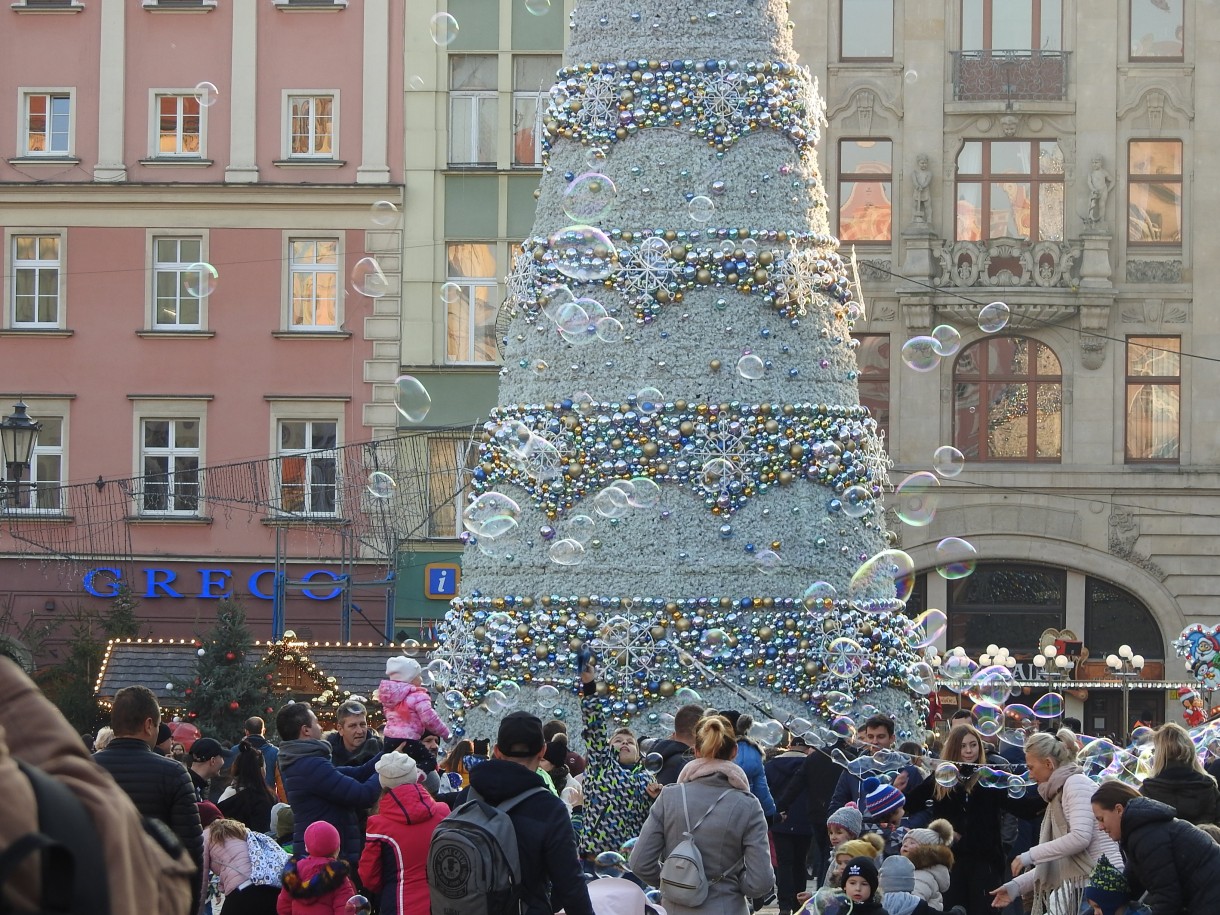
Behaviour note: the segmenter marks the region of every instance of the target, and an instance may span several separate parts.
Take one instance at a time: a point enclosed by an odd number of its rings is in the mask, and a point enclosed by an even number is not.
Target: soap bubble
[[[904,81],[908,84],[914,84],[918,79],[918,72],[914,69],[907,69],[904,74]]]
[[[497,684],[497,688],[505,697],[504,704],[506,708],[513,708],[519,703],[522,693],[522,689],[520,685],[514,681],[502,681]]]
[[[796,717],[791,719],[787,722],[786,727],[793,737],[805,737],[813,728],[812,721],[800,717]]]
[[[550,546],[548,552],[550,559],[558,565],[573,566],[583,561],[585,554],[584,545],[573,539],[565,538],[554,541]]]
[[[859,567],[849,582],[847,597],[852,603],[866,603],[871,599],[886,598],[892,590],[897,599],[904,602],[910,595],[914,585],[915,565],[911,557],[901,550],[892,549],[879,552]]]
[[[703,704],[703,700],[701,696],[697,691],[690,687],[680,687],[675,694],[675,698],[680,705]]]
[[[936,783],[942,787],[949,788],[953,787],[958,783],[960,775],[958,767],[952,762],[945,761],[938,764],[936,767],[934,776]]]
[[[931,336],[916,336],[906,340],[901,349],[901,359],[906,366],[918,372],[928,372],[937,368],[941,360],[941,355],[938,351],[939,343]]]
[[[524,6],[528,13],[535,16],[542,16],[549,12],[551,8],[551,0],[524,0]]]
[[[930,335],[935,342],[934,347],[936,353],[944,358],[955,355],[961,347],[961,334],[956,328],[950,325],[941,324],[934,328]]]
[[[935,550],[936,568],[938,574],[945,579],[952,580],[968,577],[974,571],[977,558],[977,551],[975,547],[961,538],[949,537],[939,542]]]
[[[935,674],[930,665],[922,661],[918,661],[913,664],[908,672],[907,681],[908,686],[919,695],[929,695],[936,687],[936,681]]]
[[[453,282],[448,282],[441,285],[439,292],[439,296],[441,301],[446,304],[454,304],[461,300],[465,292],[464,288],[460,284]]]
[[[968,656],[951,654],[944,658],[940,667],[940,671],[943,685],[954,693],[961,694],[968,686],[971,678],[978,669],[978,664]]]
[[[196,298],[206,298],[214,292],[218,279],[218,270],[210,263],[198,262],[190,265],[184,269],[181,275],[181,279],[184,291],[190,296]]]
[[[699,644],[699,654],[707,660],[726,659],[732,656],[733,649],[729,635],[722,629],[713,627],[706,630],[700,635]]]
[[[619,518],[627,514],[631,508],[628,495],[624,488],[612,485],[599,491],[594,497],[593,502],[596,513],[606,518]]]
[[[565,537],[575,540],[583,545],[588,543],[595,533],[596,523],[589,515],[580,514],[571,517],[562,523],[561,530]]]
[[[417,75],[411,75],[408,80],[408,85],[411,90],[419,91],[425,88],[425,81],[422,76],[415,74]]]
[[[366,490],[375,498],[384,500],[393,497],[398,485],[389,474],[381,471],[375,471],[369,474]]]
[[[939,499],[940,482],[934,473],[920,471],[910,475],[899,484],[894,493],[896,515],[906,524],[915,527],[925,526],[931,523],[935,515]]]
[[[655,481],[647,477],[635,477],[630,482],[633,491],[628,496],[628,503],[631,507],[643,509],[652,508],[660,502],[661,496],[661,488]]]
[[[749,380],[756,380],[762,378],[765,373],[765,365],[763,360],[759,356],[752,354],[746,354],[739,359],[737,365],[737,371],[740,376]]]
[[[850,714],[853,708],[854,702],[853,698],[849,695],[840,691],[828,691],[824,697],[828,710],[832,716],[842,716]]]
[[[867,651],[856,641],[847,637],[840,637],[832,641],[827,648],[824,661],[831,674],[844,679],[854,679],[862,673],[867,661]]]
[[[421,423],[429,412],[431,405],[431,397],[422,383],[412,375],[402,375],[395,380],[396,392],[395,407],[405,420],[412,423]]]
[[[428,663],[426,670],[432,683],[442,688],[448,685],[452,677],[452,667],[450,663],[443,659],[436,659]]]
[[[1010,797],[1018,799],[1024,796],[1027,792],[1028,786],[1022,776],[1013,774],[1009,776],[1007,782],[1007,790]]]
[[[651,773],[656,774],[660,772],[664,766],[665,762],[665,758],[659,753],[653,752],[645,755],[642,761],[642,764],[645,770]]]
[[[715,209],[714,203],[709,197],[700,195],[695,197],[689,202],[688,211],[691,219],[700,223],[705,223],[711,220]]]
[[[915,649],[929,647],[938,641],[945,632],[947,627],[947,617],[944,611],[932,608],[923,612],[909,624],[908,629],[911,646]]]
[[[488,691],[484,697],[484,703],[489,713],[494,714],[502,713],[507,710],[507,699],[503,692],[493,689]]]
[[[1002,710],[996,707],[987,705],[977,705],[974,709],[975,726],[984,737],[996,737],[1004,728],[1004,719]]]
[[[854,485],[845,489],[840,498],[843,514],[852,518],[862,518],[871,513],[875,505],[872,493],[866,486]]]
[[[585,282],[607,278],[613,271],[617,251],[607,235],[595,227],[584,225],[573,225],[557,231],[549,237],[549,246],[554,256],[554,266],[563,275]]]
[[[351,288],[357,293],[373,299],[384,297],[391,291],[391,284],[376,259],[371,257],[364,257],[357,261],[351,272]]]
[[[781,557],[773,550],[768,549],[758,551],[754,556],[754,565],[756,570],[763,574],[772,574],[778,571],[779,567],[782,563]]]
[[[481,539],[492,540],[510,533],[517,528],[520,514],[520,506],[509,496],[494,492],[479,494],[467,507],[463,513],[463,525],[472,533]]]
[[[849,741],[856,735],[856,729],[854,721],[849,717],[845,716],[841,716],[834,719],[831,723],[830,729],[833,734]]]
[[[345,915],[370,915],[372,909],[370,901],[364,895],[353,895],[347,901],[345,905]]]
[[[612,343],[619,343],[623,341],[625,336],[623,325],[615,318],[608,316],[597,319],[595,323],[597,338],[603,342]]]
[[[659,267],[665,264],[669,258],[670,246],[664,239],[656,236],[651,236],[641,243],[639,253],[641,260],[649,267]]]
[[[194,86],[194,95],[200,105],[205,108],[211,107],[218,101],[219,95],[219,91],[215,85],[208,81],[203,81]]]
[[[617,189],[612,179],[601,173],[591,172],[579,176],[569,183],[562,196],[562,207],[565,214],[571,219],[579,223],[587,223],[599,220],[607,214],[617,199]]]
[[[370,220],[373,225],[379,227],[388,227],[393,225],[397,222],[399,215],[398,207],[392,202],[387,200],[378,200],[370,206]]]
[[[636,396],[636,402],[639,409],[644,412],[649,414],[654,413],[661,409],[664,404],[664,396],[656,387],[645,387],[638,392]]]
[[[535,695],[535,702],[541,708],[548,708],[552,706],[559,700],[560,694],[559,690],[555,686],[548,684],[543,684],[537,688]]]
[[[447,13],[437,13],[430,18],[430,31],[433,42],[439,47],[447,47],[456,39],[459,31],[459,24],[453,16]]]
[[[661,729],[665,731],[672,731],[675,724],[675,719],[673,714],[669,713],[661,713],[659,716],[658,723]]]
[[[768,748],[777,746],[783,741],[784,733],[784,727],[780,722],[774,719],[767,719],[754,722],[747,735]]]
[[[837,589],[829,583],[824,581],[816,581],[805,590],[802,599],[805,607],[813,612],[818,613],[832,608],[837,597]]]
[[[1032,714],[1039,718],[1051,719],[1059,717],[1063,714],[1064,702],[1063,696],[1054,692],[1049,692],[1037,700],[1032,707]]]
[[[605,149],[601,147],[593,146],[586,153],[585,160],[586,164],[590,170],[596,171],[600,171],[607,158],[607,154]]]
[[[933,469],[941,478],[952,478],[958,476],[964,467],[965,459],[961,451],[950,445],[942,445],[935,450],[932,463]]]
[[[1016,689],[1014,674],[1004,665],[993,665],[980,670],[971,677],[965,694],[976,704],[1001,708]]]
[[[986,333],[995,333],[1007,326],[1010,316],[1010,309],[1006,303],[998,301],[984,306],[979,312],[977,321],[980,329]]]

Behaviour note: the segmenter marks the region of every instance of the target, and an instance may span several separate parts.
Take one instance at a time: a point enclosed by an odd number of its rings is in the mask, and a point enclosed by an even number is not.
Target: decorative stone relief
[[[879,303],[875,302],[869,303],[869,315],[872,320],[878,322],[893,322],[897,317],[897,306],[893,301],[887,300]]]
[[[1136,545],[1140,535],[1139,519],[1133,512],[1127,509],[1112,507],[1109,519],[1109,531],[1108,546],[1109,552],[1143,569],[1160,581],[1164,581],[1168,574],[1148,556],[1137,551]]]
[[[1095,370],[1101,367],[1104,363],[1107,339],[1093,335],[1082,334],[1080,338],[1081,357],[1084,367]]]
[[[985,242],[963,241],[943,244],[937,255],[941,268],[934,285],[965,287],[978,286],[1001,287],[1031,286],[1047,288],[1070,286],[1072,268],[1079,255],[1079,251],[1067,243],[1043,241],[1030,245],[1026,239],[1000,238]]]
[[[841,103],[826,111],[825,116],[832,121],[837,121],[846,129],[850,129],[864,136],[871,136],[875,122],[879,130],[902,119],[902,111],[892,98],[888,98],[879,86],[858,84],[846,93]],[[854,114],[854,125],[850,120]]]
[[[1184,301],[1166,302],[1163,321],[1167,324],[1183,324],[1188,322],[1190,315],[1190,310],[1189,303]]]
[[[1126,263],[1126,281],[1130,283],[1182,283],[1182,261],[1177,259],[1167,260],[1128,259]]]
[[[893,277],[892,266],[892,259],[871,258],[858,261],[859,272],[861,281],[889,282]]]

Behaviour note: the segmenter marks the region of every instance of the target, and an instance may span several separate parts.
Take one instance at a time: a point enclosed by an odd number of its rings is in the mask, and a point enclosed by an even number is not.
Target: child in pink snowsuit
[[[451,732],[432,707],[428,692],[422,685],[422,671],[418,662],[405,656],[387,658],[386,667],[387,679],[381,681],[378,690],[378,698],[384,709],[386,720],[384,731],[385,745],[387,750],[400,743],[399,751],[408,753],[417,763],[421,771],[427,772],[436,770],[436,757],[420,742],[426,730],[447,740]]]

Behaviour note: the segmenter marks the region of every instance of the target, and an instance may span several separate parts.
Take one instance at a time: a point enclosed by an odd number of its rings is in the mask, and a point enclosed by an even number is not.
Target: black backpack
[[[53,777],[14,758],[15,762],[31,783],[38,810],[38,831],[21,836],[0,853],[0,915],[109,915],[109,891],[106,867],[101,841],[89,813],[72,791]],[[41,906],[36,909],[16,909],[7,898],[4,889],[10,874],[22,862],[34,853],[41,853]]]

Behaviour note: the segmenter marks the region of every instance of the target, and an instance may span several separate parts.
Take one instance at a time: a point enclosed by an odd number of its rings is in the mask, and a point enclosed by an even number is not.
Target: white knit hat
[[[397,656],[387,659],[386,666],[386,674],[390,679],[402,682],[410,682],[421,675],[422,669],[419,663],[415,660],[406,656]]]
[[[387,789],[406,784],[416,784],[419,780],[419,773],[415,760],[407,754],[393,751],[384,754],[375,765],[381,785]]]

